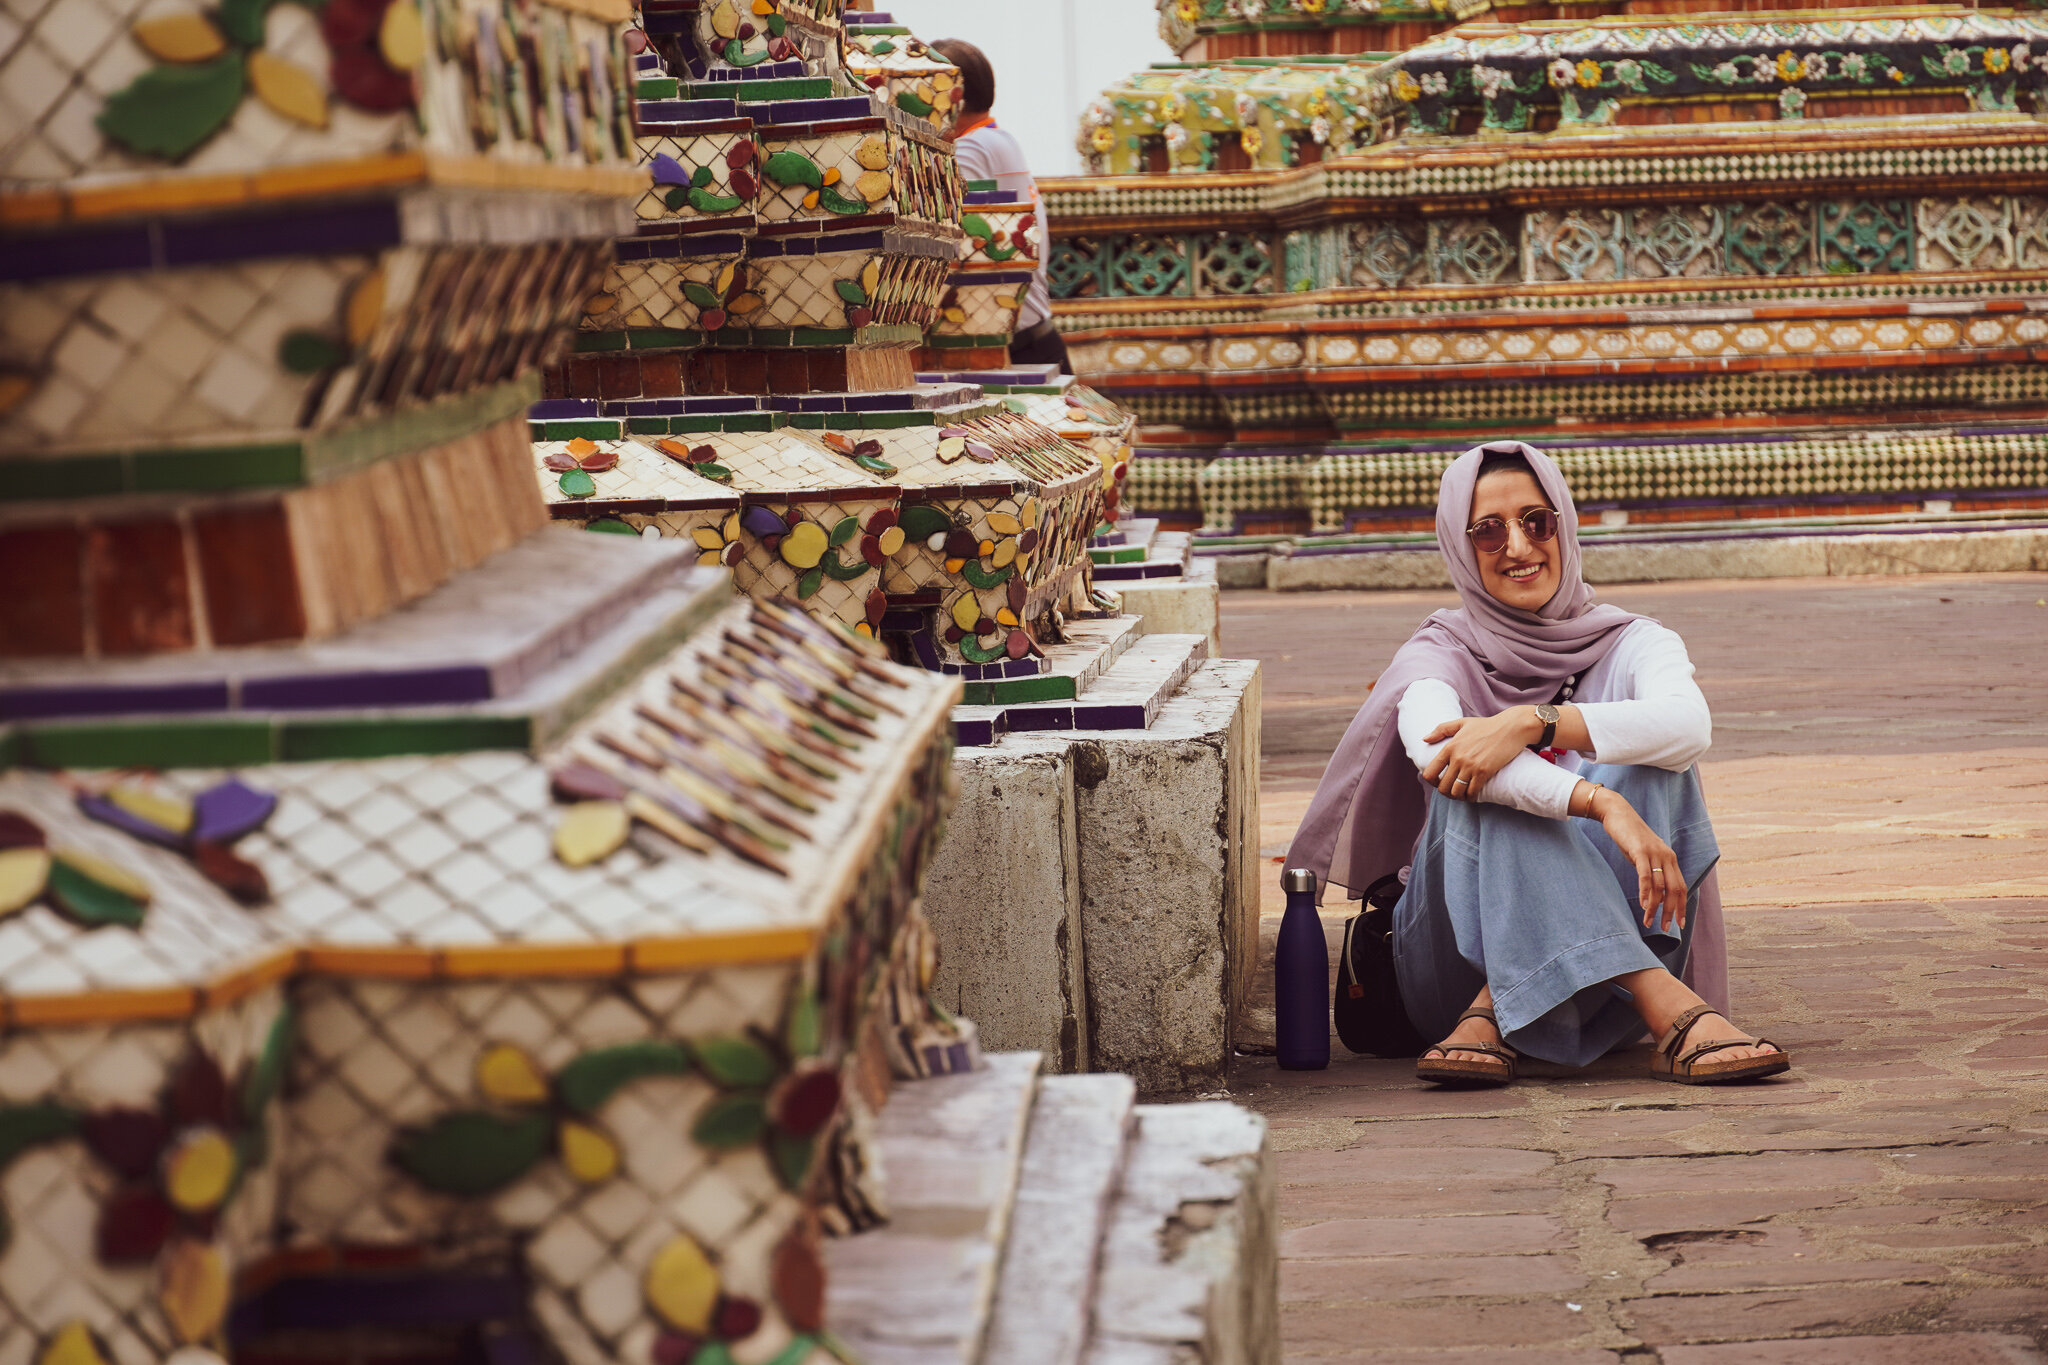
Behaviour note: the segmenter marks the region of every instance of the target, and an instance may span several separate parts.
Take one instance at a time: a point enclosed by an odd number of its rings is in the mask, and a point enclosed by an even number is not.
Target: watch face
[[[1548,704],[1539,704],[1534,709],[1538,718],[1548,725],[1556,724],[1559,719],[1559,712],[1555,706]]]

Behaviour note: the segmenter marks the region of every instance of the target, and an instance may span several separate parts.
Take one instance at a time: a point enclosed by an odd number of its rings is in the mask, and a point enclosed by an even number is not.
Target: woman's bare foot
[[[1445,1038],[1435,1045],[1445,1050],[1445,1056],[1451,1060],[1482,1062],[1495,1060],[1490,1054],[1457,1048],[1459,1042],[1492,1044],[1498,1046],[1503,1044],[1502,1036],[1494,1023],[1483,1017],[1475,1016],[1464,1020]],[[1482,998],[1475,1002],[1475,1007],[1490,1007],[1490,995],[1482,991]]]

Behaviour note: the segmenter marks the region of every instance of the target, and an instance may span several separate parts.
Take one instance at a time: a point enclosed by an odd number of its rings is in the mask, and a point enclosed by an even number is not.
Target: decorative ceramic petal
[[[195,817],[191,835],[197,841],[230,844],[267,823],[277,806],[277,795],[250,787],[239,780],[230,778],[200,793],[195,800]]]
[[[57,1331],[37,1359],[37,1365],[108,1365],[107,1358],[84,1323],[72,1320]]]
[[[609,1136],[588,1125],[571,1120],[561,1123],[558,1141],[561,1160],[574,1179],[585,1184],[595,1184],[611,1178],[617,1171],[621,1158],[617,1146]]]
[[[180,1342],[189,1344],[213,1338],[224,1319],[230,1298],[231,1282],[227,1257],[219,1245],[188,1238],[175,1238],[167,1245],[159,1259],[159,1304]]]
[[[486,1097],[503,1103],[525,1105],[544,1104],[549,1096],[549,1086],[538,1066],[525,1051],[516,1045],[505,1043],[488,1048],[480,1057],[476,1066],[476,1076],[479,1088]]]
[[[709,1332],[720,1289],[718,1272],[698,1244],[687,1235],[679,1234],[650,1261],[643,1288],[649,1305],[659,1317],[682,1331],[703,1337]]]
[[[568,807],[554,833],[553,846],[557,859],[570,868],[582,867],[603,860],[622,846],[630,833],[630,820],[623,806],[615,801],[587,801]]]
[[[266,876],[259,867],[238,855],[224,844],[201,842],[192,847],[193,861],[204,875],[238,902],[245,905],[259,905],[269,901],[269,889]]]
[[[137,928],[142,922],[149,897],[149,887],[133,875],[96,856],[74,849],[57,849],[49,873],[48,896],[57,909],[90,928],[115,923]]]
[[[74,799],[80,811],[89,817],[140,839],[167,847],[178,847],[182,842],[182,834],[163,825],[139,815],[112,800],[110,796],[81,793]]]
[[[43,893],[47,884],[52,860],[47,850],[34,847],[0,848],[0,917],[12,914],[35,902]]]
[[[200,1214],[218,1208],[232,1187],[237,1173],[238,1162],[233,1144],[218,1130],[198,1129],[182,1137],[166,1153],[163,1170],[164,1190],[171,1203],[187,1213]]]

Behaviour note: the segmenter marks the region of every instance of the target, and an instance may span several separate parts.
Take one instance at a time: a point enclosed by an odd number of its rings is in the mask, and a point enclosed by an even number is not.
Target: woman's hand
[[[1531,707],[1516,707],[1491,718],[1463,717],[1440,724],[1424,740],[1432,744],[1449,739],[1421,772],[1421,776],[1448,797],[1476,801],[1488,781],[1515,758],[1542,731]]]
[[[1686,921],[1687,890],[1675,853],[1642,819],[1626,801],[1610,789],[1600,788],[1592,794],[1592,809],[1606,833],[1637,871],[1644,927],[1654,929],[1668,916],[1675,932],[1683,931]]]

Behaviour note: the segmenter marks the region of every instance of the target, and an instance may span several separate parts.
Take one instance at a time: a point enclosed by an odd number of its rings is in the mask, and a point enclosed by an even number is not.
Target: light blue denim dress
[[[1396,971],[1409,1016],[1426,1039],[1444,1038],[1484,984],[1490,986],[1499,1027],[1507,1043],[1519,1052],[1564,1065],[1583,1065],[1644,1035],[1644,1026],[1613,977],[1660,965],[1678,976],[1685,965],[1691,931],[1674,937],[1667,918],[1655,932],[1642,926],[1636,871],[1596,821],[1541,817],[1496,803],[1454,801],[1431,789],[1427,817],[1404,893],[1394,910]],[[1592,763],[1577,775],[1616,790],[1674,850],[1688,890],[1689,927],[1700,881],[1720,857],[1696,771]]]

